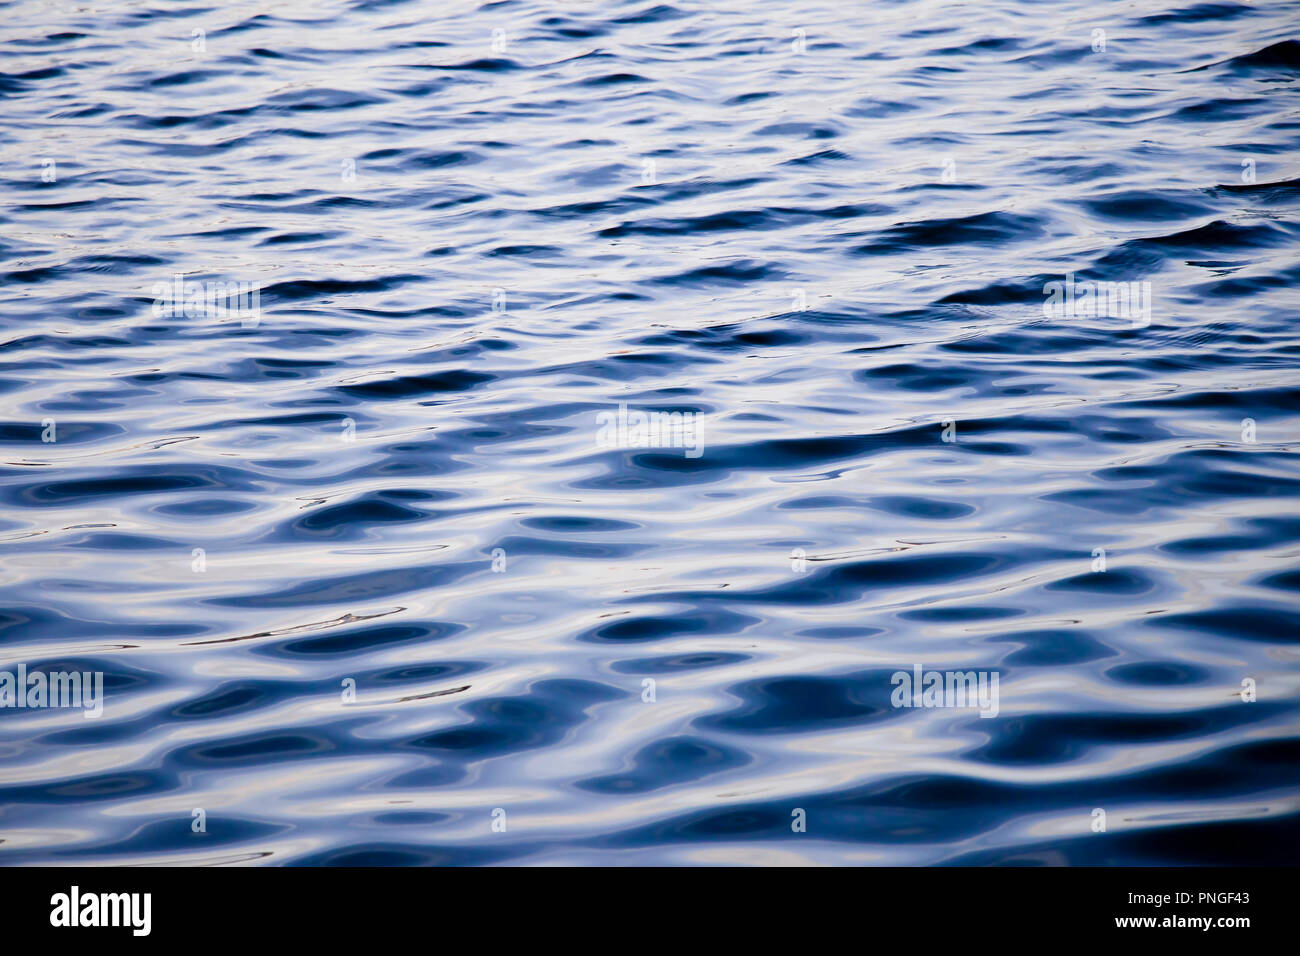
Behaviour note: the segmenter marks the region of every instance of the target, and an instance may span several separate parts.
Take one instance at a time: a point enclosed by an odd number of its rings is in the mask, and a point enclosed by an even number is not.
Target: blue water
[[[1293,863],[1300,852],[1300,470],[1300,299],[1300,3],[803,2],[671,0],[576,2],[72,3],[0,2],[0,669],[103,671],[103,717],[68,709],[0,709],[0,864],[628,864]],[[915,669],[997,674],[999,709],[892,706],[892,674]],[[1044,313],[1045,284],[1074,279],[1150,283],[1150,320]],[[596,416],[619,408],[697,414],[701,451],[602,445]],[[256,287],[258,314],[171,314],[154,306],[174,277]]]

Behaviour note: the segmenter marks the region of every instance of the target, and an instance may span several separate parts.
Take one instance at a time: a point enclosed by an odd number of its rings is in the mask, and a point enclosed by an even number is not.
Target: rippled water
[[[1295,617],[1300,576],[1300,344],[1293,287],[1300,279],[1300,3],[575,2],[73,3],[0,3],[4,223],[0,236],[0,576],[4,669],[103,671],[104,711],[0,709],[0,863],[1166,863],[1294,861],[1300,849],[1300,688]],[[915,669],[996,674],[999,710],[891,706],[892,674]],[[1151,283],[1151,320],[1045,314],[1044,284],[1074,279]],[[602,444],[597,416],[618,409],[697,413],[702,452]],[[259,313],[175,315],[157,307],[177,273],[187,282],[251,282]]]

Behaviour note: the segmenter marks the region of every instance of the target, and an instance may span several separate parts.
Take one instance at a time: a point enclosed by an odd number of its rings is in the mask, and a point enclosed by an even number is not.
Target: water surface
[[[209,864],[1293,863],[1300,848],[1300,686],[1295,615],[1300,577],[1300,348],[1294,287],[1300,278],[1300,3],[728,2],[35,2],[0,2],[0,667],[104,672],[106,705],[98,721],[69,710],[0,710],[0,863]],[[891,707],[891,674],[916,668],[997,673],[999,711]],[[1044,284],[1065,279],[1150,283],[1151,320],[1044,315]],[[704,449],[601,447],[596,416],[618,408],[698,414]],[[257,318],[155,314],[155,299],[173,276],[257,287]]]

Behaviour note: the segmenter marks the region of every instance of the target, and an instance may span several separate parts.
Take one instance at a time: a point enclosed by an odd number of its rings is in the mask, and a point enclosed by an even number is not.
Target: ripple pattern
[[[0,670],[103,672],[103,711],[0,708],[0,864],[1178,864],[1294,862],[1300,852],[1300,470],[1300,163],[1300,2],[874,2],[343,0],[220,4],[0,2],[0,191]],[[897,706],[894,675],[912,670],[997,674],[997,715],[966,707]],[[1148,289],[1149,315],[1049,314],[1048,285],[1070,281]],[[695,443],[602,441],[599,421],[621,408],[693,422]]]

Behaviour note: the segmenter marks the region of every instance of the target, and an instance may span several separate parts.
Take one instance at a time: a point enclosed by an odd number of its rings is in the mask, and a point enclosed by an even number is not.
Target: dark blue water
[[[0,863],[913,864],[1294,862],[1300,849],[1300,469],[1300,299],[1300,3],[1284,2],[606,2],[46,3],[0,2],[0,669],[103,671],[103,716],[66,708],[0,710]],[[916,668],[997,676],[997,716],[966,707],[894,707],[892,675]],[[698,457],[681,447],[610,447],[596,422],[619,407],[696,415]],[[1149,315],[1047,314],[1045,285],[1068,278],[1149,290]],[[257,312],[158,308],[175,276],[258,290]]]

